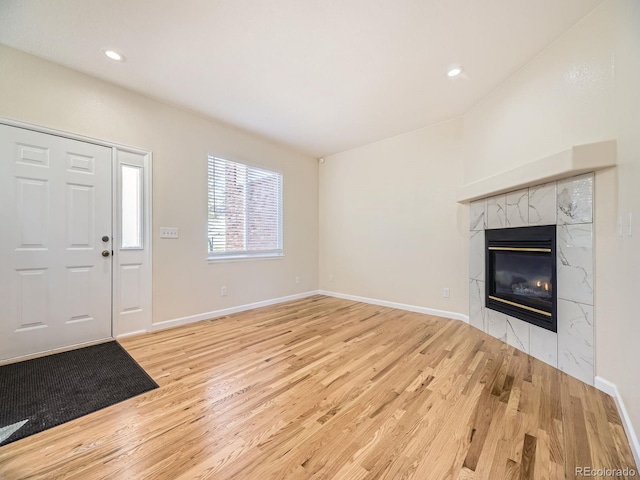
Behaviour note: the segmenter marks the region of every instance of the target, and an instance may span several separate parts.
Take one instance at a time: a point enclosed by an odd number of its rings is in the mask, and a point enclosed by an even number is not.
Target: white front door
[[[18,357],[112,337],[111,306],[112,262],[112,161],[110,148],[0,124],[0,360]]]

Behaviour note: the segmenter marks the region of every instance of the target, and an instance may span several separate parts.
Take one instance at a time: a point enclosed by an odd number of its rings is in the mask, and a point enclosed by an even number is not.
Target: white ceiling
[[[601,0],[105,0],[0,0],[0,42],[27,52],[163,100],[180,105],[290,145],[315,156],[331,154],[453,118],[465,112],[597,6]],[[122,65],[108,60],[100,53],[104,47],[122,51],[128,59]],[[448,66],[459,63],[466,67],[462,78],[448,79],[446,73]]]

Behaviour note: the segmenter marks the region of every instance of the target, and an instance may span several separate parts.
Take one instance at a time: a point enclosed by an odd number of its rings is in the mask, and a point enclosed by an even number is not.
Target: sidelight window
[[[121,247],[124,249],[138,249],[143,247],[142,230],[143,232],[143,186],[142,168],[137,166],[121,164],[121,171],[122,191],[121,206],[122,210],[121,215]]]

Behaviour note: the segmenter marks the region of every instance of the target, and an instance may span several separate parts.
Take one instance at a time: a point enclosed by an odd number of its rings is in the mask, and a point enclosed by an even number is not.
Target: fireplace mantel
[[[458,190],[457,201],[463,203],[527,187],[599,170],[616,166],[617,157],[617,143],[615,139],[599,142],[575,146],[571,148],[537,160],[505,172],[465,185]]]

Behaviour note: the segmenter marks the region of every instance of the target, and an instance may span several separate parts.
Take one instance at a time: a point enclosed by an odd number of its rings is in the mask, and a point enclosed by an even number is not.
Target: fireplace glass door
[[[493,261],[495,270],[493,290],[492,294],[521,305],[528,305],[532,307],[551,314],[552,310],[553,287],[552,280],[552,263],[549,253],[543,253],[523,251],[516,251],[490,250],[490,255],[494,256]]]
[[[555,226],[544,226],[489,230],[486,231],[486,307],[498,311],[552,331],[556,332],[556,243]]]

